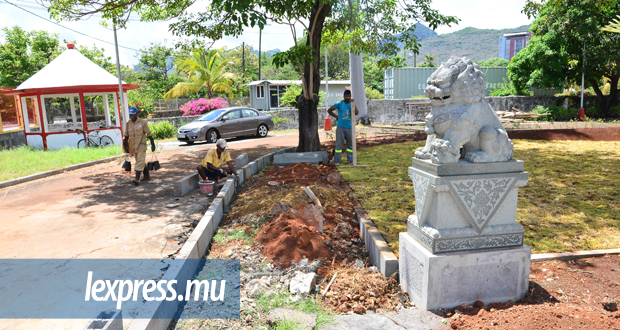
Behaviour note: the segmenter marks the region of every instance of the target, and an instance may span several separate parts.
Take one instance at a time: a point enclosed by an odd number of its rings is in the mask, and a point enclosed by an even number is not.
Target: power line
[[[24,7],[28,8],[47,12],[46,7],[42,4],[35,1],[36,2],[25,0],[10,0],[12,1],[22,3],[21,5]],[[129,21],[140,22],[140,20],[138,19],[134,19],[130,18]],[[93,14],[91,16],[102,18],[102,16]],[[35,5],[37,6],[32,6]]]
[[[16,7],[31,14],[40,18],[44,20],[74,32],[87,37],[106,43],[112,45],[116,45],[113,43],[109,42],[105,40],[94,37],[88,35],[70,28],[53,21],[45,18],[32,12],[17,5],[12,3],[5,0],[0,0],[0,2],[4,2],[11,5]],[[135,49],[119,45],[117,46],[119,47],[140,52],[140,50]]]

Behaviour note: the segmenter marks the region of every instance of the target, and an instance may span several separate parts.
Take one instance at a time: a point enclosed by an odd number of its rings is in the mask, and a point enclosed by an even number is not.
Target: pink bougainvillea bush
[[[224,108],[229,106],[229,104],[226,100],[221,97],[218,97],[213,99],[208,99],[202,98],[185,103],[180,108],[183,112],[183,116],[191,116],[200,115],[216,109]]]

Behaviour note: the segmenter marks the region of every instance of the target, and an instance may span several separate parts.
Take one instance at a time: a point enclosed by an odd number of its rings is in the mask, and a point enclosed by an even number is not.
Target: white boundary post
[[[352,127],[351,131],[352,139],[351,137],[352,142],[353,158],[353,166],[357,166],[357,162],[356,141],[356,124],[355,105],[355,101],[353,98],[351,101],[351,121]]]

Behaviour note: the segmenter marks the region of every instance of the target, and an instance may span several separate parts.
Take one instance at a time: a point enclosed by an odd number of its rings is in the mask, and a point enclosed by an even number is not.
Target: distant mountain
[[[436,32],[423,24],[419,22],[415,24],[416,29],[415,30],[415,35],[421,40],[423,40],[438,35],[437,32]]]
[[[282,51],[281,50],[277,48],[276,49],[268,50],[262,50],[260,51],[264,54],[269,54],[273,56],[273,55],[278,53]],[[258,49],[251,47],[251,51],[254,52],[258,55],[259,52]]]
[[[492,29],[479,29],[470,27],[451,33],[431,36],[424,39],[420,42],[420,54],[417,56],[416,63],[419,64],[423,62],[425,58],[425,54],[437,55],[435,62],[438,66],[441,62],[448,60],[452,56],[465,56],[474,61],[486,60],[493,57],[498,57],[499,51],[499,38],[507,33],[520,32],[524,32],[529,30],[529,24],[515,28],[498,30]],[[407,56],[409,65],[413,65],[413,55],[409,55],[410,52],[404,51]]]

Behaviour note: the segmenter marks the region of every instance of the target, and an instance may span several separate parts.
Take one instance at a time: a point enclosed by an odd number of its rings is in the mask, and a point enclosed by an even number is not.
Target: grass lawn
[[[620,142],[550,141],[513,140],[515,147],[515,158],[525,162],[525,169],[530,175],[528,185],[519,190],[517,221],[525,228],[525,244],[531,246],[534,253],[620,248],[620,172],[617,167],[620,162]],[[358,163],[369,167],[347,168],[339,167],[341,174],[355,192],[355,196],[362,204],[386,239],[393,251],[398,252],[398,233],[406,230],[406,218],[414,213],[415,203],[412,183],[406,172],[417,147],[423,146],[424,141],[386,145],[359,150]]]
[[[111,146],[104,148],[83,148],[79,149],[70,147],[58,150],[53,150],[45,151],[23,147],[6,150],[0,150],[0,182],[9,180],[41,172],[81,163],[105,158],[121,154],[121,146]]]

